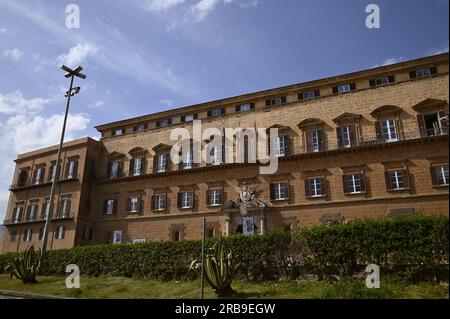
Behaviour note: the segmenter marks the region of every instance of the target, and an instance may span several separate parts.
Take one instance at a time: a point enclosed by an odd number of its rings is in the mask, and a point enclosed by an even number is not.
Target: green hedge
[[[374,263],[380,266],[381,274],[395,274],[407,279],[420,280],[435,278],[442,278],[442,271],[448,272],[449,241],[448,217],[438,216],[415,216],[406,218],[356,220],[343,225],[319,226],[303,229],[296,233],[272,232],[262,236],[231,236],[226,238],[227,249],[231,249],[242,265],[239,273],[239,277],[254,280],[274,280],[284,277],[294,278],[306,274],[314,274],[322,278],[334,275],[351,276],[364,270],[367,264]],[[185,277],[190,262],[200,256],[200,241],[154,241],[139,244],[103,245],[84,246],[66,250],[49,251],[41,274],[64,275],[66,264],[78,264],[82,274],[96,276],[106,274],[125,276],[136,275],[165,280],[181,279]],[[16,254],[0,255],[0,273],[7,261]],[[212,246],[214,239],[210,239],[205,242],[208,247]]]

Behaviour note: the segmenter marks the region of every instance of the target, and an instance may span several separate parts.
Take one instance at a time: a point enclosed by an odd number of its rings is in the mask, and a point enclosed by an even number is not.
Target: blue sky
[[[95,125],[140,115],[289,84],[311,80],[448,51],[449,39],[448,0],[391,0],[387,1],[333,0],[205,0],[60,1],[52,0],[42,1],[0,0],[0,140],[0,220],[3,220],[16,154],[57,143],[65,104],[63,94],[68,84],[58,66],[63,62],[72,67],[81,64],[89,78],[76,84],[81,85],[81,92],[73,101],[68,127],[67,140],[84,136],[98,137]],[[365,28],[366,6],[374,2],[380,7],[381,29]],[[76,3],[80,9],[80,29],[66,28],[66,5]]]

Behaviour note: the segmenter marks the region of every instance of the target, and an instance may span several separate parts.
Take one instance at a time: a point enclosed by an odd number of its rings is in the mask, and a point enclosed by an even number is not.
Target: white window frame
[[[145,124],[138,124],[140,125],[136,125],[134,129],[134,131],[135,133],[145,131]]]
[[[38,185],[42,183],[43,178],[42,174],[44,167],[40,167],[36,168],[36,174],[35,178],[34,185]]]
[[[285,156],[285,140],[286,136],[284,135],[280,135],[276,137],[274,151],[276,157],[281,157]]]
[[[112,135],[115,136],[119,136],[123,135],[125,130],[122,128],[114,130]]]
[[[37,208],[38,206],[36,202],[32,202],[31,204],[30,202],[30,213],[28,217],[27,215],[28,219],[27,221],[32,221],[36,219]]]
[[[318,152],[320,151],[319,138],[319,131],[317,130],[313,130],[311,133],[311,139],[312,151],[314,152]]]
[[[156,204],[154,208],[154,210],[159,211],[165,210],[165,204],[166,198],[165,200],[165,195],[154,195],[153,201],[156,197]]]
[[[391,187],[394,190],[401,190],[405,188],[405,177],[402,171],[391,171],[390,173],[389,171],[389,176]],[[400,185],[400,184],[402,184],[401,188]]]
[[[193,154],[192,150],[189,149],[188,151],[184,152],[182,152],[182,168],[185,169],[189,169],[193,168]]]
[[[210,156],[209,160],[211,165],[221,165],[222,163],[222,149],[218,146],[213,146],[210,150],[209,154]]]
[[[282,103],[282,98],[280,97],[275,98],[271,99],[271,106],[281,105]]]
[[[165,172],[167,170],[166,163],[166,156],[168,156],[168,154],[167,153],[163,153],[158,155],[157,164],[157,172]]]
[[[32,238],[32,229],[26,229],[26,233],[25,240],[23,241],[27,242],[31,242]]]
[[[158,127],[165,127],[169,126],[169,119],[161,119],[163,120],[159,120],[158,123]]]
[[[111,168],[110,177],[113,178],[118,178],[120,164],[120,160],[113,160],[111,163]]]
[[[136,196],[134,197],[130,197],[130,213],[135,213],[139,212],[139,204],[140,198]]]
[[[209,202],[210,206],[217,206],[221,205],[220,200],[221,193],[221,189],[219,188],[214,188],[210,189],[208,194],[209,198]]]
[[[42,216],[44,220],[47,218],[47,211],[49,208],[50,201],[49,199],[45,199],[43,205],[44,203],[43,208],[43,214]]]
[[[191,208],[191,203],[190,205],[192,193],[188,191],[184,191],[186,192],[181,192],[181,208]]]
[[[136,157],[133,159],[134,161],[132,176],[140,176],[142,173],[142,169],[143,157]],[[136,165],[137,164],[139,165]]]
[[[307,91],[302,93],[302,99],[305,100],[309,100],[315,98],[315,91]]]
[[[60,208],[58,213],[58,217],[63,218],[67,218],[69,214],[68,210],[68,206],[70,199],[68,198],[62,198],[60,202]]]
[[[360,174],[347,174],[346,177],[347,188],[348,188],[350,194],[357,194],[362,192],[361,183],[361,178]]]
[[[209,117],[218,117],[222,115],[222,110],[220,109],[215,109],[211,110],[211,114],[210,112],[211,116]]]
[[[108,199],[107,201],[107,205],[105,214],[108,215],[112,215],[114,214],[114,210],[115,200],[113,199]]]
[[[419,69],[415,71],[416,77],[417,78],[422,78],[427,77],[431,75],[431,71],[430,68],[421,68],[423,69]]]
[[[14,208],[13,217],[13,223],[19,223],[20,221],[20,217],[22,214],[23,206],[17,206]]]
[[[239,106],[239,110],[240,112],[249,111],[251,110],[251,104],[249,103],[244,103],[246,104],[242,104]]]
[[[310,197],[321,197],[322,195],[322,188],[323,186],[321,182],[321,179],[317,178],[312,178],[308,181],[309,183]]]
[[[59,240],[64,239],[65,231],[65,227],[63,226],[58,226],[56,230],[57,235],[55,239]]]
[[[389,77],[385,76],[386,77],[382,77],[375,79],[375,82],[376,86],[380,86],[382,85],[389,84]]]
[[[399,140],[397,133],[396,121],[393,119],[386,119],[381,121],[382,125],[382,129],[383,139],[388,142],[394,142]]]
[[[50,173],[51,175],[49,181],[52,182],[53,182],[54,178],[56,178],[56,161],[55,164],[52,165]]]
[[[285,183],[275,183],[274,192],[274,199],[277,200],[286,200],[287,198],[287,189],[288,185]]]
[[[194,114],[189,114],[184,116],[186,117],[184,118],[185,122],[192,122],[194,119]]]
[[[343,126],[339,129],[341,129],[341,132],[342,144],[344,148],[349,148],[351,147],[351,143],[350,128],[349,126]]]
[[[436,177],[438,185],[441,186],[449,185],[449,166],[447,165],[443,165],[435,168],[436,170]],[[440,182],[442,179],[442,183]]]
[[[71,179],[75,177],[74,175],[75,163],[78,160],[74,159],[70,159],[72,160],[69,160],[69,165],[68,170],[67,179]]]
[[[338,86],[338,93],[346,93],[351,91],[351,87],[350,84],[343,84]]]

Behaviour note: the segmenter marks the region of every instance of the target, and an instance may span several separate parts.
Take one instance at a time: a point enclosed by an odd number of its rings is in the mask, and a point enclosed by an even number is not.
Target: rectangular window
[[[286,96],[281,96],[279,97],[278,97],[266,100],[266,106],[275,106],[283,104],[287,103],[286,102]]]
[[[436,166],[432,167],[432,171],[433,183],[434,186],[444,186],[449,185],[449,166],[447,165],[443,165],[439,166]]]
[[[405,187],[405,179],[404,172],[402,171],[391,171],[390,173],[389,171],[389,176],[390,188],[393,190],[397,190],[404,189]]]
[[[193,166],[193,152],[190,150],[189,150],[185,152],[182,152],[182,169],[191,169]]]
[[[120,160],[115,160],[110,163],[110,178],[117,178],[119,177],[121,162]]]
[[[179,208],[192,208],[192,192],[184,191],[179,193]]]
[[[17,232],[16,231],[12,231],[10,235],[10,242],[16,242],[17,234]]]
[[[64,239],[65,231],[65,227],[63,226],[59,226],[56,228],[55,235],[55,239]]]
[[[142,171],[144,160],[144,158],[142,157],[136,157],[132,159],[131,166],[132,164],[131,171],[131,176],[138,176],[142,175]]]
[[[156,122],[156,127],[164,127],[168,126],[172,124],[172,120],[170,119],[163,119]]]
[[[364,176],[361,174],[349,174],[344,176],[344,180],[345,186],[344,192],[347,194],[355,194],[360,193],[364,191]]]
[[[221,147],[216,146],[212,146],[209,152],[208,164],[211,165],[221,165],[222,163],[222,151]]]
[[[22,217],[22,213],[23,207],[21,206],[17,206],[14,208],[13,215],[13,223],[19,223],[21,221]]]
[[[140,198],[138,197],[130,197],[128,200],[128,211],[131,213],[136,213],[140,211]]]
[[[350,84],[346,84],[338,86],[338,93],[346,93],[351,91],[351,87]]]
[[[27,184],[28,176],[28,170],[21,170],[19,174],[18,181],[18,186],[25,186]]]
[[[44,232],[44,228],[40,228],[38,238],[38,239],[40,242],[43,238]]]
[[[39,167],[35,169],[34,183],[32,184],[37,185],[42,184],[44,176],[45,168],[43,167]]]
[[[274,151],[275,156],[280,157],[282,157],[286,155],[286,140],[290,137],[283,135],[279,136],[277,136],[277,137],[274,142],[275,142],[274,149],[275,153]]]
[[[43,220],[46,220],[47,216],[47,209],[49,209],[50,200],[49,199],[45,199],[43,204],[42,207],[41,215]]]
[[[152,198],[152,210],[155,211],[162,211],[166,209],[166,195],[160,194],[158,195],[154,195]]]
[[[194,114],[188,114],[190,115],[186,115],[184,118],[185,123],[186,122],[190,122],[194,120]]]
[[[313,99],[315,96],[315,91],[306,91],[308,92],[303,92],[302,95],[302,99],[305,100]]]
[[[225,114],[225,109],[223,108],[221,109],[217,109],[211,110],[206,113],[208,113],[207,116],[210,117],[217,117]]]
[[[168,153],[163,153],[165,154],[161,154],[157,155],[157,172],[165,172],[167,169],[167,159],[169,155]]]
[[[312,151],[315,152],[319,152],[320,150],[319,135],[319,131],[317,130],[313,130],[311,133],[311,143]]]
[[[219,188],[208,189],[208,200],[207,204],[210,206],[218,206],[222,204],[222,190],[223,189]]]
[[[236,112],[240,112],[249,111],[254,109],[254,104],[252,103],[244,103],[246,104],[241,104],[237,106],[236,107]]]
[[[69,217],[70,201],[68,198],[65,198],[61,200],[58,214],[57,218],[67,218]]]
[[[66,178],[67,179],[71,179],[76,178],[78,160],[76,159],[70,159],[67,165]]]
[[[416,78],[421,78],[426,77],[431,75],[431,73],[430,68],[422,68],[424,69],[419,69],[415,71]]]
[[[393,119],[387,119],[382,121],[381,120],[382,131],[383,137],[385,141],[389,142],[398,141],[398,139],[396,127],[396,121]]]
[[[32,221],[36,220],[37,213],[38,209],[38,206],[36,202],[31,202],[29,206],[28,207],[26,217],[26,221]]]
[[[145,131],[148,127],[148,125],[146,124],[140,124],[133,127],[133,132],[140,132]]]
[[[321,197],[325,195],[325,191],[324,180],[323,178],[310,178],[306,180],[305,181],[305,191],[306,197]]]
[[[32,239],[32,230],[30,229],[26,229],[24,232],[23,240],[26,242],[30,242]]]
[[[86,240],[92,240],[93,236],[93,229],[91,227],[87,226],[85,226],[83,239]]]
[[[389,78],[387,77],[380,77],[382,78],[377,78],[375,81],[375,83],[377,86],[387,84],[389,83]]]
[[[125,129],[121,128],[119,129],[113,130],[111,134],[112,137],[119,136],[123,135],[125,133]]]
[[[175,231],[173,231],[173,240],[176,241],[181,241],[181,231],[177,230]]]
[[[351,131],[350,126],[343,126],[338,129],[340,130],[341,146],[344,148],[349,148],[352,146],[351,135]]]
[[[288,184],[286,183],[275,183],[273,184],[272,185],[272,200],[284,200],[288,199]]]
[[[116,201],[117,200],[111,199],[107,200],[106,199],[105,208],[105,214],[108,215],[113,215],[115,213]]]
[[[54,178],[56,178],[56,161],[55,161],[51,163],[50,171],[49,182],[53,182]]]

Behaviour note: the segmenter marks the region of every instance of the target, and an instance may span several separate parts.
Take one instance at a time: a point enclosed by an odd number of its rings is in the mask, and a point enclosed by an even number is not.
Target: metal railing
[[[26,217],[18,219],[5,219],[3,222],[4,225],[14,225],[30,223],[37,222],[43,222],[47,219],[44,215],[40,215],[32,218],[28,218]],[[55,220],[70,219],[74,217],[74,213],[66,213],[64,214],[57,214],[56,216],[52,216],[52,220]]]
[[[35,187],[45,185],[49,185],[52,183],[52,179],[47,179],[49,180],[43,180],[38,183],[30,181],[23,183],[18,183],[9,185],[9,190],[14,190],[21,189],[29,187]],[[73,180],[77,180],[80,178],[79,174],[74,175],[74,176],[69,178],[69,177],[63,176],[57,180],[59,181],[57,182],[63,182]]]

